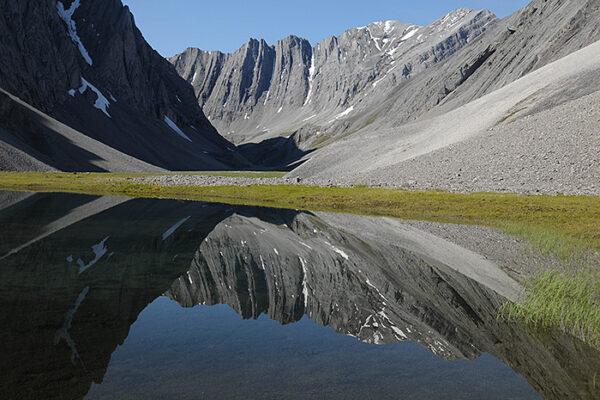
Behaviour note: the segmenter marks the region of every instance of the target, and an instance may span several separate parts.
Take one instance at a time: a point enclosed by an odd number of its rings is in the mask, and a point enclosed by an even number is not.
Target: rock
[[[149,46],[136,26],[132,14],[119,0],[107,0],[74,2],[67,0],[0,0],[0,87],[51,118],[55,118],[67,126],[124,154],[122,162],[129,156],[159,167],[184,170],[224,168],[249,164],[236,153],[228,153],[226,149],[234,147],[220,136],[204,115],[189,84],[179,77],[172,65]],[[24,141],[26,152],[58,169],[98,170],[89,160],[95,148],[76,149],[62,143],[69,132],[64,126],[55,133],[56,139],[48,139],[49,133],[40,137],[38,132],[44,129],[36,118],[24,115],[24,119],[13,118],[1,119],[0,127],[10,133],[11,140]],[[165,117],[169,118],[183,135],[167,124]],[[207,149],[215,156],[199,156]],[[72,159],[82,159],[73,165]]]
[[[313,48],[307,40],[292,35],[270,46],[263,40],[252,39],[233,54],[206,52],[192,47],[170,59],[178,71],[194,88],[199,103],[220,132],[232,132],[227,137],[238,143],[261,140],[304,129],[305,134],[295,138],[303,148],[311,147],[319,131],[326,130],[335,135],[351,129],[349,121],[358,110],[357,102],[377,103],[386,97],[391,88],[424,72],[432,65],[440,62],[474,40],[498,20],[487,10],[477,12],[461,8],[425,27],[394,21],[380,21],[361,28],[349,29],[338,37],[332,36],[319,43]],[[333,132],[332,125],[349,125]]]

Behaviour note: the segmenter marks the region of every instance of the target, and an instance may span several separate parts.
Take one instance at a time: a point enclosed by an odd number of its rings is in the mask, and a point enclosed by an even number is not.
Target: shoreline
[[[360,188],[383,189],[417,191],[442,191],[459,194],[474,193],[489,193],[512,194],[527,196],[531,195],[566,196],[595,196],[600,197],[600,185],[596,188],[575,188],[560,190],[548,189],[543,186],[536,188],[519,187],[503,188],[495,185],[477,185],[472,182],[458,185],[449,181],[447,185],[438,185],[409,181],[403,184],[385,183],[363,184],[328,179],[308,178],[281,176],[264,177],[258,176],[243,176],[243,172],[238,176],[183,174],[175,172],[168,174],[125,178],[132,182],[137,182],[147,184],[155,184],[172,187],[179,186],[240,186],[263,185],[301,185],[325,188]]]
[[[518,268],[499,264],[500,269],[525,286],[522,299],[515,303],[508,303],[499,317],[518,319],[534,326],[556,326],[600,348],[600,314],[597,310],[600,302],[600,198],[596,196],[575,196],[523,195],[500,193],[460,193],[356,187],[329,187],[307,186],[302,181],[284,185],[279,184],[283,178],[249,178],[242,176],[188,178],[194,181],[205,180],[208,186],[186,186],[175,176],[87,173],[0,173],[0,190],[28,192],[58,192],[143,198],[174,199],[266,207],[394,218],[450,239],[450,241],[477,251],[496,241],[502,242],[498,251],[488,249],[483,255],[493,261],[502,263],[506,259]],[[533,262],[524,255],[506,254],[518,249],[526,251],[529,246],[535,256]],[[219,186],[225,183],[238,182],[238,186]],[[172,184],[157,184],[170,179]],[[522,242],[510,244],[513,239]],[[530,260],[535,265],[526,265]]]
[[[600,252],[600,196],[524,195],[512,193],[462,193],[359,187],[311,186],[305,182],[279,176],[272,172],[262,173],[243,172],[233,173],[197,173],[162,175],[91,173],[26,173],[0,172],[0,190],[40,192],[65,192],[98,195],[112,195],[134,197],[167,198],[282,208],[355,214],[465,225],[478,225],[496,228],[506,233],[529,239],[532,244],[539,247],[545,252],[557,252],[557,256],[564,258],[582,249],[593,249]]]

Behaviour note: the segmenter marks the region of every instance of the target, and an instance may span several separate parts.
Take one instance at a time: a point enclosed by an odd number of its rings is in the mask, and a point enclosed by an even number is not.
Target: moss
[[[521,107],[523,108],[519,108],[511,112],[506,115],[495,124],[495,126],[499,126],[501,124],[505,122],[509,119],[522,111],[526,110],[529,107]],[[517,120],[513,120],[509,122],[512,123],[516,121]]]
[[[453,223],[491,226],[527,238],[543,249],[555,249],[561,243],[569,243],[565,250],[559,250],[564,254],[581,249],[600,249],[600,198],[590,196],[525,196],[512,194],[486,193],[461,194],[438,191],[412,191],[364,187],[346,188],[328,188],[297,185],[197,187],[176,186],[170,187],[134,182],[124,179],[142,175],[86,173],[82,174],[0,173],[0,190],[40,191],[55,191],[96,194],[121,195],[136,197],[173,198],[298,209],[339,212]],[[251,173],[243,172],[246,177]]]
[[[323,147],[327,141],[331,139],[331,137],[325,134],[321,134],[314,139],[310,146],[311,149],[318,149]]]

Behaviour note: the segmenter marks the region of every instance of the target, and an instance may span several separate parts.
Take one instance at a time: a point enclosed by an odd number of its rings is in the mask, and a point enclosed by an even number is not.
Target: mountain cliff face
[[[46,116],[55,119],[78,132],[129,156],[160,168],[183,169],[224,168],[228,165],[240,165],[244,162],[231,144],[222,138],[207,120],[196,102],[191,87],[178,76],[173,67],[147,44],[137,27],[130,11],[118,0],[63,0],[21,1],[1,0],[3,13],[0,17],[0,87]],[[11,117],[16,106],[9,96],[1,96],[1,129],[13,139],[12,146],[33,154],[39,161],[58,169],[93,169],[93,161],[83,162],[74,167],[65,162],[65,156],[54,142],[39,131],[44,124],[26,114],[23,122]],[[95,150],[94,146],[65,150],[72,153],[89,153],[88,160],[94,160]],[[65,129],[55,129],[54,136],[63,136]]]
[[[349,124],[358,128],[347,132],[346,138],[330,137],[329,145],[311,154],[310,159],[293,173],[299,176],[334,179],[339,182],[416,187],[413,183],[424,175],[434,177],[450,174],[461,182],[457,189],[463,191],[471,181],[494,180],[500,184],[488,184],[479,190],[521,191],[534,192],[540,189],[537,177],[548,169],[554,172],[546,185],[551,188],[559,186],[569,193],[580,193],[580,187],[572,184],[577,177],[573,170],[583,169],[588,177],[597,174],[595,166],[587,162],[586,146],[573,147],[564,155],[578,167],[570,168],[556,156],[550,156],[542,166],[526,154],[537,155],[547,141],[552,141],[551,148],[563,148],[565,142],[577,142],[582,135],[593,136],[590,130],[564,129],[565,120],[569,126],[582,126],[578,113],[563,113],[559,107],[596,91],[600,67],[598,60],[600,33],[596,22],[600,16],[600,8],[597,2],[579,1],[535,0],[526,7],[496,24],[467,46],[425,72],[390,89],[387,98],[376,106],[357,110],[358,114],[378,116],[370,126],[360,127],[358,115]],[[527,136],[511,130],[511,124],[528,116],[536,118],[528,123]],[[484,150],[493,147],[500,168],[484,171],[476,166],[485,165],[491,158]],[[416,172],[405,163],[444,150],[446,155],[423,160]],[[433,179],[433,184],[418,187],[424,189],[437,188],[448,189],[449,179]],[[450,168],[439,166],[456,157],[458,145],[463,155]],[[505,155],[519,154],[520,160],[507,162]],[[470,181],[463,180],[463,170],[469,170]],[[519,182],[509,187],[503,184],[514,178]],[[543,118],[541,112],[556,114]]]
[[[252,40],[233,55],[189,49],[171,59],[180,75],[193,85],[199,102],[213,123],[229,139],[236,143],[259,142],[278,137],[278,146],[289,146],[288,141],[303,150],[317,150],[314,155],[304,156],[303,161],[318,157],[322,148],[364,133],[365,142],[381,137],[386,144],[377,149],[378,154],[396,151],[401,145],[389,144],[387,138],[404,137],[410,123],[439,116],[464,106],[599,40],[600,5],[594,0],[533,0],[530,4],[507,18],[499,20],[488,11],[458,10],[425,27],[389,21],[349,30],[339,37],[330,37],[310,49],[305,41],[292,37],[270,47],[263,41]],[[519,113],[519,117],[544,110],[590,93],[597,87],[589,84],[592,78],[580,79],[572,75],[570,81],[542,89],[534,96],[523,100],[528,111]],[[346,165],[332,166],[337,161],[350,160],[369,143],[352,142],[344,153],[324,152],[321,161],[298,171],[295,175],[321,177],[336,180],[349,170]],[[388,174],[380,179],[369,175],[360,182],[356,176],[350,183],[389,184],[397,180]],[[407,139],[408,145],[420,154],[431,150]],[[436,140],[449,144],[441,133]],[[286,55],[290,62],[276,62]],[[365,159],[380,158],[370,153]]]
[[[418,82],[406,88],[408,92],[416,92],[414,99],[427,105],[411,117],[417,117],[441,103],[448,103],[435,112],[441,113],[465,104],[501,88],[538,69],[589,45],[600,39],[600,29],[596,22],[600,16],[600,5],[597,1],[563,0],[533,0],[530,4],[499,22],[453,57],[440,64],[428,77],[429,82]],[[396,92],[393,103],[386,111],[390,115],[402,111],[406,103],[405,96]]]
[[[487,10],[479,11],[460,9],[425,27],[393,21],[382,21],[360,28],[350,29],[338,37],[329,37],[313,48],[308,41],[292,36],[280,41],[274,46],[269,46],[265,41],[251,40],[235,53],[206,52],[196,49],[189,49],[171,59],[180,75],[193,85],[199,102],[211,121],[229,139],[238,143],[288,135],[304,126],[303,137],[296,137],[297,142],[313,141],[319,136],[318,127],[328,127],[353,115],[358,105],[380,101],[389,86],[408,80],[447,58],[479,36],[497,22],[496,17]]]

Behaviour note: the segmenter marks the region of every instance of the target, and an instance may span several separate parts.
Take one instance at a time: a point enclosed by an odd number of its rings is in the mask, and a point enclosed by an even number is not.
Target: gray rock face
[[[393,178],[402,170],[398,165],[380,175],[366,174],[373,164],[397,163],[409,155],[397,153],[400,146],[420,155],[433,150],[435,146],[416,144],[409,136],[417,130],[410,124],[435,118],[474,102],[600,39],[600,5],[595,1],[534,0],[523,9],[500,21],[487,11],[458,10],[425,27],[387,21],[349,30],[339,37],[331,37],[316,45],[307,56],[297,40],[287,39],[270,48],[261,41],[262,57],[245,57],[252,42],[234,54],[205,53],[193,48],[171,59],[180,74],[193,85],[200,103],[222,133],[235,143],[258,142],[277,136],[281,146],[289,146],[288,141],[303,150],[318,150],[304,159],[315,165],[300,168],[294,176],[326,178],[342,183],[372,183],[393,186],[405,185]],[[550,108],[591,93],[596,88],[588,71],[579,71],[561,83],[550,76],[544,78],[554,81],[553,86],[544,88],[541,81],[538,93],[518,98],[506,108],[518,112],[517,103],[525,100],[528,111],[519,113],[518,117]],[[281,70],[275,61],[281,52],[293,55],[289,70]],[[345,142],[348,136],[359,136],[363,139],[348,142],[343,151],[321,151],[340,141]],[[201,72],[223,60],[230,65],[225,72],[212,69],[209,76]],[[438,134],[434,141],[452,143],[440,129],[433,128]],[[226,88],[237,88],[236,101],[224,95]],[[347,174],[363,169],[361,178],[346,179]],[[242,75],[252,78],[252,84],[240,85]],[[472,130],[473,122],[450,128]],[[266,89],[264,76],[269,76],[273,64],[271,84]],[[492,123],[481,127],[483,132],[500,120],[501,116]],[[396,137],[406,138],[402,143],[397,143]],[[487,113],[481,107],[477,113]],[[537,190],[527,186],[526,191]]]
[[[234,147],[220,136],[207,120],[196,102],[191,87],[178,76],[174,68],[148,45],[139,31],[128,8],[123,6],[120,0],[30,1],[1,0],[2,13],[0,17],[0,87],[44,113],[92,138],[128,155],[156,166],[171,169],[203,169],[224,168],[228,165],[243,165],[245,160],[234,151]],[[23,126],[3,119],[2,127],[13,134],[22,132]],[[30,143],[26,153],[39,152],[43,149]],[[61,159],[51,165],[59,169],[68,169]],[[84,164],[74,169],[86,168]]]
[[[165,172],[164,170],[135,158],[106,145],[62,123],[4,91],[0,88],[0,121],[4,122],[10,131],[0,128],[0,170],[7,171],[74,171],[113,172],[131,171],[146,172]]]
[[[426,186],[455,190],[503,190],[523,192],[570,193],[595,194],[593,178],[597,173],[595,166],[590,164],[589,148],[584,144],[597,142],[593,129],[583,133],[584,141],[579,141],[579,127],[586,127],[577,113],[560,114],[575,107],[564,104],[579,99],[596,91],[600,67],[598,61],[600,33],[594,20],[600,18],[600,11],[596,3],[567,1],[535,2],[499,23],[474,42],[450,58],[403,85],[380,108],[382,117],[371,126],[313,153],[309,160],[291,175],[345,182],[402,187],[421,187],[425,181],[434,182]],[[468,174],[471,180],[483,178],[483,186],[476,182],[456,185],[463,177],[460,170],[489,163],[488,145],[493,143],[461,146],[459,159],[452,146],[472,138],[486,136],[490,129],[499,134],[493,141],[494,162],[499,167],[480,168],[481,173],[493,175],[478,178],[478,172]],[[448,176],[447,163],[434,161],[435,157],[411,163],[404,168],[403,162],[446,148],[444,158],[454,158],[456,179],[440,179]],[[546,145],[538,144],[550,128],[553,133],[545,137],[557,148],[564,148],[569,165],[563,163],[563,154],[538,154]],[[527,130],[515,132],[507,125],[533,114],[535,118],[518,126],[527,126]],[[532,157],[522,157],[514,162],[513,152],[524,143]],[[579,178],[582,170],[591,171],[589,180]],[[582,102],[594,108],[595,96]],[[555,169],[550,175],[541,171],[550,165]],[[546,122],[542,116],[545,110],[552,115]],[[419,109],[410,109],[411,104],[421,105]],[[564,44],[564,34],[572,38]],[[410,99],[403,97],[402,91],[410,94]],[[423,181],[421,172],[430,176]],[[425,164],[431,165],[426,169],[418,170]],[[566,123],[573,129],[562,129]],[[516,20],[518,29],[511,25]]]
[[[600,29],[597,22],[600,17],[600,6],[596,0],[533,0],[530,4],[499,22],[453,57],[440,64],[428,78],[432,81],[411,86],[411,91],[417,91],[414,100],[418,100],[426,106],[401,121],[417,117],[442,103],[436,113],[440,113],[468,103],[473,100],[501,88],[525,75],[591,44],[600,39]],[[396,95],[389,109],[390,114],[401,111],[407,102],[402,95]]]
[[[353,128],[353,124],[347,121],[356,115],[361,108],[383,101],[390,88],[421,73],[450,56],[476,38],[496,23],[496,17],[487,10],[479,11],[460,9],[425,27],[393,21],[382,21],[360,28],[350,29],[338,37],[329,37],[312,48],[308,41],[292,36],[280,41],[273,47],[263,41],[251,40],[233,55],[189,49],[171,59],[177,70],[195,89],[198,101],[213,124],[229,139],[237,143],[254,142],[278,136],[288,136],[294,132],[298,132],[294,139],[303,148],[315,147],[326,129],[341,134]]]

